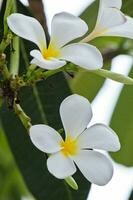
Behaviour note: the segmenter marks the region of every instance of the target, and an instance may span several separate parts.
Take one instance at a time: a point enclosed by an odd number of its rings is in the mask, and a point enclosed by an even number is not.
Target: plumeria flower
[[[7,18],[8,25],[13,32],[19,36],[35,43],[39,48],[39,50],[32,50],[30,53],[33,58],[31,63],[46,69],[53,70],[61,67],[65,65],[67,60],[73,63],[86,69],[93,70],[103,67],[103,61],[102,56],[98,49],[91,45],[83,43],[77,43],[67,44],[71,41],[84,35],[88,31],[88,27],[86,23],[78,17],[76,17],[68,13],[63,12],[54,16],[52,21],[51,28],[51,36],[49,44],[47,48],[45,34],[42,27],[38,21],[34,18],[20,14],[12,14]]]
[[[30,136],[31,140],[36,147],[43,152],[50,154],[49,158],[47,160],[47,165],[49,172],[57,178],[64,179],[72,175],[76,172],[76,165],[88,181],[99,185],[104,185],[108,183],[111,178],[113,174],[113,167],[111,162],[106,156],[99,152],[93,149],[98,149],[108,151],[112,151],[114,152],[120,150],[120,145],[119,140],[117,136],[113,130],[107,126],[103,124],[96,124],[88,128],[86,128],[92,117],[92,112],[90,103],[87,99],[81,96],[75,94],[68,97],[61,103],[60,108],[60,114],[62,122],[64,127],[65,133],[65,141],[57,131],[50,127],[46,125],[38,124],[40,125],[33,125],[30,129]]]
[[[82,42],[87,42],[97,37],[104,36],[117,36],[124,37],[128,38],[133,39],[133,18],[130,17],[123,14],[120,10],[122,6],[122,0],[100,0],[100,2],[98,16],[95,28],[94,29],[87,37],[82,40]]]

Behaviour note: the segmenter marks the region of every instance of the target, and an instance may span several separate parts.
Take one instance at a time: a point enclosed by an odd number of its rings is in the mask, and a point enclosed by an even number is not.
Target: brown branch
[[[43,27],[44,28],[47,40],[48,42],[49,40],[49,36],[47,24],[46,17],[44,10],[44,6],[42,0],[28,0],[29,2],[30,9],[31,9],[34,15],[39,22],[40,22]]]

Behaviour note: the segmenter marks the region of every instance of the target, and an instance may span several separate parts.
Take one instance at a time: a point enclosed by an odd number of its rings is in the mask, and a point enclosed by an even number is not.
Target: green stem
[[[20,119],[22,123],[27,130],[29,130],[29,129],[31,126],[31,120],[25,113],[19,104],[14,103],[14,110],[17,115]]]
[[[0,71],[2,74],[4,79],[9,79],[10,78],[10,74],[7,67],[6,62],[6,55],[2,53],[1,55],[0,53]]]
[[[5,12],[4,17],[4,36],[5,38],[8,33],[8,28],[7,21],[7,17],[11,14],[14,3],[14,0],[7,0]]]
[[[13,47],[13,51],[11,52],[10,61],[10,72],[13,76],[13,77],[18,74],[19,68],[19,42],[20,44],[19,38],[18,36],[14,36],[13,39],[12,45]],[[13,12],[17,12],[17,10],[16,1],[14,0],[13,8]]]
[[[11,80],[11,86],[13,90],[15,90],[25,86],[32,86],[36,84],[36,82],[40,81],[40,80],[49,78],[51,76],[60,72],[65,71],[65,70],[66,69],[62,68],[55,70],[43,71],[43,70],[39,68],[40,69],[34,69],[37,67],[33,65],[32,64],[29,68],[29,69],[26,74],[21,77],[17,76]]]
[[[3,53],[8,45],[10,44],[13,37],[13,35],[10,31],[5,38],[3,38],[0,44],[0,53]]]
[[[6,5],[6,7],[4,15],[4,35],[0,45],[0,53],[3,53],[6,48],[11,42],[11,40],[13,37],[12,33],[10,32],[8,26],[7,21],[7,17],[12,13],[12,9],[14,12],[15,7],[15,3],[14,0],[7,0]]]
[[[63,67],[55,70],[49,70],[45,72],[42,73],[44,74],[42,74],[44,78],[45,79],[49,78],[49,77],[58,73],[64,71],[64,68]]]
[[[13,77],[18,74],[19,68],[19,37],[15,36],[13,39],[13,52],[11,53],[10,62],[10,72],[13,76]]]
[[[6,7],[4,17],[4,35],[2,40],[0,44],[0,71],[2,75],[4,80],[9,80],[10,82],[10,89],[13,90],[11,83],[12,83],[11,81],[13,80],[10,73],[11,72],[13,75],[14,77],[17,73],[18,75],[19,59],[19,41],[18,37],[15,37],[13,38],[13,34],[10,32],[7,23],[7,18],[12,12],[16,11],[16,4],[15,0],[7,0],[6,5]],[[26,129],[29,130],[29,129],[31,125],[31,120],[26,114],[23,110],[20,105],[16,103],[15,98],[13,107],[14,111],[17,115]],[[15,52],[12,53],[11,58],[10,68],[10,72],[9,71],[7,67],[6,60],[6,55],[3,53],[8,45],[10,44],[12,39],[13,39],[13,47],[14,47]],[[24,83],[21,79],[16,76],[17,82],[19,78],[19,80],[21,84],[25,84]],[[17,90],[17,85],[15,85],[14,91],[15,93]]]

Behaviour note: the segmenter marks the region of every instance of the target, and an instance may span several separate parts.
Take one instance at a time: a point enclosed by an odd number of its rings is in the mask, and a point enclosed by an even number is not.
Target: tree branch
[[[49,40],[49,36],[47,24],[46,17],[44,10],[44,6],[42,0],[27,0],[29,1],[29,5],[33,13],[36,18],[41,24],[43,27],[44,28],[47,40],[48,42]]]

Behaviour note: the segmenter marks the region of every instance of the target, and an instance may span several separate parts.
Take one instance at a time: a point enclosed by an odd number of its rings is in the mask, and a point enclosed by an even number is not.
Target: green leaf
[[[11,154],[10,150],[7,143],[3,130],[0,127],[0,199],[3,200],[20,200],[21,198],[21,196],[28,195],[27,190],[26,192],[25,186],[23,182],[22,178],[19,173],[16,166]]]
[[[85,97],[90,101],[92,101],[95,97],[98,92],[102,86],[104,82],[104,81],[101,77],[86,71],[85,73],[85,71],[83,72],[77,73],[75,77],[74,78],[70,80],[70,85],[73,92],[74,93],[76,93]]]
[[[132,7],[132,0],[123,0],[123,3],[122,10],[125,14],[130,16],[133,17],[133,11],[131,5]]]
[[[111,123],[111,127],[115,130],[118,135],[120,139],[121,144],[121,148],[118,152],[111,154],[113,159],[117,162],[123,164],[127,166],[133,166],[133,157],[132,159],[133,151],[133,110],[133,87],[129,86],[124,86],[117,103],[112,118]],[[130,76],[133,76],[133,70],[131,70]]]
[[[89,27],[89,31],[90,33],[93,29],[95,25],[98,13],[99,4],[99,0],[94,1],[91,5],[90,5],[86,8],[80,16],[88,25]]]
[[[74,176],[75,179],[79,187],[79,191],[74,191],[66,184],[64,180],[59,180],[53,177],[48,171],[46,165],[46,156],[32,145],[28,134],[24,128],[15,114],[5,106],[4,106],[1,112],[2,121],[4,129],[8,139],[8,141],[14,156],[17,164],[21,172],[25,182],[29,190],[34,196],[38,200],[42,200],[46,199],[51,200],[57,199],[62,200],[70,200],[74,199],[79,200],[86,200],[90,186],[90,184],[78,171]],[[64,77],[65,76],[61,73],[44,81],[39,82],[36,87],[32,88],[23,88],[19,95],[21,105],[24,110],[32,119],[32,124],[46,123],[56,129],[60,129],[62,126],[59,114],[59,107],[62,100],[66,97],[71,94],[68,84]],[[32,43],[25,41],[21,43],[20,64],[20,73],[24,72],[27,66],[29,60],[31,59],[29,55],[30,50],[34,47]],[[19,12],[23,13],[28,14],[28,11],[17,1]],[[28,57],[26,56],[28,52]]]

